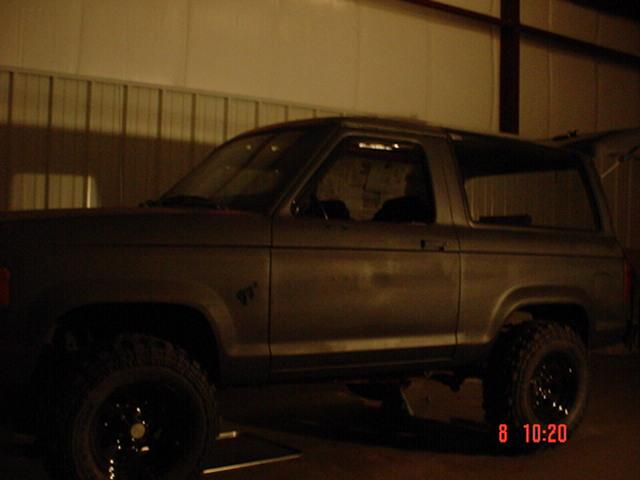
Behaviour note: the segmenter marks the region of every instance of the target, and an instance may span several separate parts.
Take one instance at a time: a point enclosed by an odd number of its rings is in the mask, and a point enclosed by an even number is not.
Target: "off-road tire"
[[[131,334],[118,336],[113,343],[79,361],[63,375],[57,388],[45,441],[47,466],[53,477],[78,480],[110,478],[110,467],[115,469],[115,478],[130,479],[200,479],[204,460],[213,446],[218,433],[218,421],[213,389],[208,383],[206,372],[181,349],[164,340],[147,335]],[[144,452],[123,457],[117,447],[122,446],[124,451]],[[112,448],[109,440],[118,437],[116,449]],[[115,465],[110,466],[107,458],[115,458]],[[133,422],[129,435],[127,422]],[[152,445],[146,452],[143,446],[147,444]],[[115,451],[105,455],[105,451]]]
[[[588,393],[588,358],[584,344],[575,331],[568,326],[553,322],[537,321],[510,327],[498,340],[489,361],[483,384],[483,404],[487,422],[497,446],[507,451],[521,452],[558,444],[546,441],[533,442],[531,437],[526,441],[523,428],[526,423],[531,426],[538,424],[546,431],[548,424],[566,424],[568,438],[576,430],[584,415]],[[567,376],[564,382],[567,386],[563,402],[567,407],[568,413],[554,413],[549,417],[549,410],[554,404],[540,406],[539,401],[546,402],[548,397],[550,403],[554,397],[542,394],[547,390],[540,388],[540,370],[556,360]],[[506,425],[507,437],[500,440],[499,425]],[[553,414],[560,416],[554,419]]]

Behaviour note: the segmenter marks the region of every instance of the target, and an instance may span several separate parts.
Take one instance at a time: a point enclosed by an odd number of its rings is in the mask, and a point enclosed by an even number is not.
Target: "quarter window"
[[[582,230],[596,230],[599,224],[593,208],[584,167],[580,159],[565,151],[513,140],[498,140],[487,137],[465,135],[462,139],[454,141],[454,146],[467,198],[472,221],[482,224],[497,224],[527,227],[543,227]]]

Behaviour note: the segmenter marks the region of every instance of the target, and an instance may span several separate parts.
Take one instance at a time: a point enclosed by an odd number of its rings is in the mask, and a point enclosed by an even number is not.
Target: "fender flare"
[[[574,305],[584,310],[587,315],[587,322],[586,329],[589,339],[593,336],[596,321],[590,313],[594,307],[592,299],[583,289],[577,287],[553,285],[540,285],[517,288],[507,291],[496,303],[492,312],[491,319],[487,334],[491,342],[495,341],[499,333],[511,315],[518,311],[531,306]]]
[[[50,343],[62,317],[78,308],[101,304],[154,303],[180,305],[192,308],[202,314],[211,329],[220,351],[218,353],[220,361],[226,355],[227,347],[234,344],[235,328],[228,308],[221,296],[214,290],[204,285],[193,282],[141,279],[102,278],[83,281],[74,281],[56,285],[40,294],[32,304],[31,315],[40,322],[45,322],[46,328],[45,342]]]

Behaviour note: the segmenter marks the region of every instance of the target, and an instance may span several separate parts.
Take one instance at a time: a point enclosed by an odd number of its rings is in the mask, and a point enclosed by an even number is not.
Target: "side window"
[[[465,135],[463,139],[455,141],[454,145],[472,220],[481,224],[498,224],[525,227],[542,227],[581,230],[596,230],[600,224],[593,210],[583,165],[579,159],[564,151],[517,141]]]
[[[344,140],[328,158],[323,169],[307,189],[299,202],[299,215],[320,217],[327,219],[405,223],[432,223],[435,219],[435,212],[431,181],[426,165],[426,160],[421,147],[416,144],[408,142],[396,142],[371,138],[353,137]]]

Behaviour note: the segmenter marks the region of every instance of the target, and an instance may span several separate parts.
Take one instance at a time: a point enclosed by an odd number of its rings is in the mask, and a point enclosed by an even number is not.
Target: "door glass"
[[[299,215],[320,217],[326,219],[406,223],[432,223],[435,219],[435,212],[432,187],[423,151],[417,144],[359,137],[346,139],[340,144],[327,161],[325,167],[311,184],[302,198],[298,201]]]

